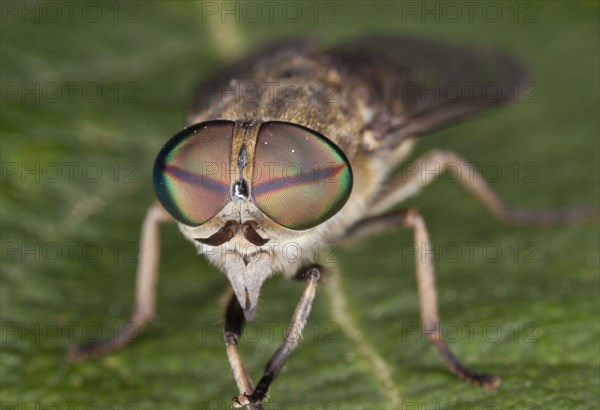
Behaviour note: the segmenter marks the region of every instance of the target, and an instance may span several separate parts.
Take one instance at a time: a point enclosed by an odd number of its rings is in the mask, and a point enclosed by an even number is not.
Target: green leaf
[[[139,230],[147,206],[153,201],[151,166],[159,148],[184,125],[186,107],[196,81],[222,67],[226,55],[272,38],[317,33],[326,45],[367,32],[420,35],[464,42],[497,44],[526,60],[536,75],[529,100],[423,138],[417,154],[433,148],[452,149],[477,166],[507,202],[524,207],[562,207],[585,202],[598,209],[599,187],[599,10],[597,2],[478,2],[471,11],[461,2],[314,2],[236,3],[212,2],[5,2],[1,4],[1,187],[2,263],[0,283],[2,333],[0,395],[3,408],[99,408],[132,409],[184,408],[227,409],[236,391],[220,333],[220,297],[228,285],[225,276],[201,258],[172,225],[163,227],[158,307],[159,316],[130,347],[101,359],[74,365],[65,363],[62,356],[68,344],[110,336],[116,327],[126,321],[132,305]],[[345,313],[363,339],[359,346],[331,311],[331,280],[320,289],[304,338],[271,389],[267,408],[304,409],[391,408],[390,393],[366,346],[383,360],[405,409],[474,408],[598,408],[600,390],[599,221],[552,228],[514,228],[494,220],[474,197],[447,177],[442,178],[406,204],[420,207],[436,250],[440,309],[445,333],[455,354],[476,370],[501,374],[505,383],[491,394],[467,385],[452,376],[416,330],[419,311],[410,233],[401,231],[380,235],[336,253],[342,275],[341,289],[348,303]],[[265,285],[256,322],[249,323],[239,349],[255,382],[277,346],[303,286],[276,277]]]

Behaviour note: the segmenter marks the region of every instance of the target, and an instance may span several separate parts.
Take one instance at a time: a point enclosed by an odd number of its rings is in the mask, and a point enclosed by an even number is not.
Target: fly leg
[[[387,190],[384,190],[369,209],[367,217],[356,224],[349,230],[344,238],[346,242],[357,240],[400,226],[413,229],[416,246],[416,271],[420,303],[421,318],[425,335],[430,340],[449,369],[465,381],[491,390],[501,383],[500,377],[492,374],[482,374],[474,372],[461,363],[452,353],[444,341],[440,326],[435,283],[435,272],[432,254],[423,250],[432,248],[423,218],[416,209],[389,211],[395,205],[416,194],[424,187],[435,181],[436,177],[446,172],[454,172],[459,182],[480,200],[495,217],[505,222],[517,225],[548,225],[575,222],[589,218],[594,215],[592,208],[584,207],[549,210],[527,210],[509,207],[492,189],[482,176],[469,164],[455,153],[448,151],[433,150],[416,160],[413,167],[407,167],[396,177],[391,180]]]
[[[368,218],[358,223],[348,234],[354,237],[363,237],[392,226],[409,228],[413,230],[416,251],[415,260],[422,326],[425,335],[432,343],[450,371],[466,382],[482,387],[487,390],[492,390],[501,383],[501,378],[493,374],[477,373],[471,370],[460,362],[449,349],[444,340],[441,327],[437,301],[437,293],[435,281],[435,271],[433,263],[434,255],[426,250],[432,248],[424,220],[416,208],[410,208],[405,210],[395,211],[374,217]]]
[[[304,327],[305,327],[315,296],[317,287],[322,274],[323,268],[319,265],[310,265],[298,271],[300,272],[295,277],[300,280],[306,280],[306,286],[293,314],[284,339],[271,357],[265,369],[264,374],[251,394],[242,393],[232,401],[233,407],[240,407],[256,403],[260,403],[264,399],[271,384],[276,377],[280,372],[292,352],[296,347],[300,339]]]
[[[139,255],[136,278],[135,304],[130,321],[119,329],[113,338],[86,345],[71,345],[66,354],[66,359],[70,361],[82,361],[120,349],[135,339],[148,322],[155,318],[156,306],[156,288],[158,277],[158,270],[160,246],[159,229],[160,223],[173,220],[160,204],[155,203],[148,209],[142,226]]]
[[[232,291],[230,298],[225,310],[225,315],[223,325],[223,334],[229,361],[237,385],[241,395],[233,399],[234,407],[239,401],[239,397],[245,397],[249,394],[254,391],[254,386],[239,354],[238,349],[238,344],[242,334],[242,330],[245,323],[244,311],[240,305],[235,294]],[[264,410],[261,403],[254,404],[249,404],[249,408],[253,410]]]
[[[360,221],[349,230],[344,240],[351,241],[364,238],[398,226],[410,228],[414,231],[414,240],[416,244],[416,266],[422,324],[426,336],[433,344],[443,360],[451,371],[467,382],[482,386],[486,389],[492,389],[501,383],[500,376],[475,373],[460,362],[452,353],[444,341],[441,331],[437,302],[437,294],[435,284],[435,271],[431,254],[422,250],[431,248],[429,238],[423,218],[416,209],[386,212],[395,205],[414,195],[445,172],[453,172],[461,184],[479,199],[494,216],[503,221],[517,225],[549,225],[574,222],[593,216],[593,209],[585,207],[551,210],[526,210],[509,207],[492,189],[484,179],[470,164],[453,152],[434,150],[416,160],[413,167],[407,167],[398,176],[391,180],[388,189],[384,191],[369,210],[368,217]]]
[[[594,210],[590,207],[585,206],[557,209],[542,209],[538,210],[515,208],[509,206],[495,193],[491,187],[472,165],[455,153],[450,151],[432,150],[424,155],[408,166],[396,177],[391,180],[388,189],[384,191],[369,210],[368,216],[376,216],[390,209],[395,205],[416,194],[424,187],[435,181],[437,177],[445,172],[453,172],[460,183],[483,203],[486,208],[498,219],[507,223],[515,225],[551,225],[575,222],[590,218],[594,215]]]

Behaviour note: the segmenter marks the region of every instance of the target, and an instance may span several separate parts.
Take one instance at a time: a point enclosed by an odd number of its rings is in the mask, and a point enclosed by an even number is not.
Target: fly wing
[[[229,85],[232,79],[241,80],[247,79],[253,75],[257,68],[267,67],[292,56],[306,56],[313,55],[317,49],[318,41],[317,37],[301,37],[270,42],[252,50],[247,54],[219,70],[211,77],[202,81],[197,85],[187,118],[192,119],[197,113],[201,112],[222,101],[224,92]]]
[[[458,121],[485,110],[515,100],[528,77],[526,68],[515,58],[497,49],[484,47],[467,47],[414,38],[370,37],[344,43],[324,51],[319,56],[325,64],[335,67],[349,85],[367,94],[367,101],[374,114],[365,128],[372,131],[376,149],[395,147],[406,137],[423,134]]]

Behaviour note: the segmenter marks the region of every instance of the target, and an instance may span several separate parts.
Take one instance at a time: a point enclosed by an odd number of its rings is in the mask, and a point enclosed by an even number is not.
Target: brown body
[[[487,49],[468,49],[411,39],[370,38],[340,45],[328,50],[320,50],[313,38],[267,47],[233,64],[214,79],[200,84],[187,120],[189,125],[219,119],[246,122],[246,127],[235,127],[232,146],[232,169],[238,174],[235,158],[242,142],[249,147],[250,166],[243,169],[250,181],[254,144],[260,123],[270,121],[284,121],[301,125],[317,131],[332,141],[344,152],[352,167],[354,184],[351,195],[345,206],[333,218],[310,230],[299,232],[286,229],[268,219],[249,202],[235,201],[223,209],[221,216],[196,229],[180,224],[181,231],[203,253],[228,276],[242,306],[248,306],[248,318],[253,316],[262,283],[273,273],[282,272],[287,276],[293,276],[302,264],[314,261],[310,252],[293,261],[280,257],[279,250],[291,241],[305,250],[339,241],[360,219],[377,214],[372,212],[385,191],[384,183],[390,172],[411,152],[414,137],[494,105],[502,103],[514,95],[509,90],[524,79],[524,72],[517,62],[495,51]],[[260,248],[254,247],[240,233],[218,249],[197,243],[196,238],[210,237],[232,218],[241,225],[248,221],[255,223],[260,236],[269,240],[268,244]],[[487,101],[481,91],[489,83],[498,85],[503,92],[495,101]],[[460,88],[461,97],[452,101],[434,93],[449,85]],[[252,261],[244,266],[239,262],[245,258]]]
[[[364,216],[365,208],[372,206],[387,176],[410,152],[415,137],[493,106],[508,102],[526,79],[526,73],[520,63],[504,54],[489,48],[463,48],[424,40],[378,37],[348,42],[326,50],[319,49],[317,40],[310,38],[268,46],[220,71],[220,75],[199,85],[187,119],[188,125],[214,119],[249,120],[257,123],[275,120],[291,122],[308,127],[324,135],[339,146],[351,163],[354,177],[354,185],[349,207],[357,211],[337,220],[345,229]],[[501,89],[499,97],[488,98],[483,90],[491,84]],[[453,86],[460,97],[444,95]]]
[[[421,250],[432,248],[424,221],[416,209],[393,210],[394,206],[414,194],[435,179],[435,175],[413,175],[402,172],[396,177],[389,179],[390,172],[407,158],[418,136],[515,98],[525,85],[526,73],[518,61],[494,49],[462,47],[409,38],[365,38],[321,50],[313,38],[268,46],[225,68],[213,79],[200,84],[187,120],[188,125],[217,120],[234,120],[230,161],[232,175],[240,175],[251,184],[255,145],[261,124],[270,121],[283,121],[306,127],[328,138],[344,153],[352,169],[353,187],[347,202],[336,214],[313,228],[302,230],[287,229],[261,212],[248,196],[235,196],[212,218],[196,227],[179,222],[180,230],[211,262],[227,275],[234,293],[227,303],[223,327],[228,356],[240,394],[232,404],[260,409],[268,389],[297,344],[307,320],[322,271],[313,249],[330,243],[366,237],[385,229],[400,227],[413,229],[416,246],[415,261],[423,330],[451,371],[470,383],[492,389],[501,383],[497,375],[475,373],[463,365],[448,349],[441,334],[435,285],[435,271],[432,254]],[[275,273],[306,280],[306,287],[294,313],[286,336],[266,366],[263,376],[255,387],[239,355],[237,347],[245,320],[254,317],[262,283]],[[73,347],[67,356],[72,360],[81,360],[117,349],[128,343],[155,316],[160,222],[174,221],[159,203],[149,209],[143,226],[136,289],[136,302],[130,326],[125,326],[113,340],[91,345]],[[590,216],[589,208],[542,211],[527,211],[508,207],[466,161],[450,151],[433,151],[414,161],[417,169],[435,169],[438,175],[450,166],[460,171],[458,181],[479,198],[498,219],[516,224],[550,224],[576,221]],[[292,243],[302,250],[302,254],[291,261],[280,250]],[[396,405],[401,405],[397,394],[391,390],[385,392]],[[344,302],[338,297],[331,303],[343,307]],[[239,160],[244,145],[244,161]],[[344,318],[339,326],[349,326]],[[495,89],[493,96],[486,92]]]

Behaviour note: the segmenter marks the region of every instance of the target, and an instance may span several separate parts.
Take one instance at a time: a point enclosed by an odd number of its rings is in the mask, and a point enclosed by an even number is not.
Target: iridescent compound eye
[[[271,219],[284,227],[295,230],[305,230],[320,224],[336,214],[346,202],[350,194],[352,186],[352,175],[349,163],[342,151],[331,141],[314,131],[295,124],[280,122],[267,122],[260,129],[256,145],[252,187],[252,198],[257,207]]]
[[[231,199],[231,182],[230,169],[231,143],[234,126],[231,121],[214,121],[194,125],[182,131],[169,140],[160,152],[155,162],[153,175],[155,191],[159,200],[166,210],[178,221],[187,225],[196,226],[201,225],[218,213]]]

